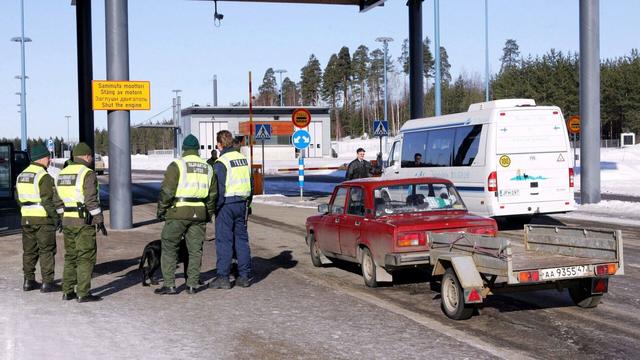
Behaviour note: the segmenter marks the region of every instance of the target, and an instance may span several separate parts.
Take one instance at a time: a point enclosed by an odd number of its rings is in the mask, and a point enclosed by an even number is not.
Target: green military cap
[[[198,150],[199,148],[199,142],[197,138],[193,135],[189,134],[183,141],[182,148],[184,150]]]
[[[32,161],[36,161],[45,157],[51,156],[50,155],[50,153],[46,147],[42,144],[37,144],[31,148],[30,155]]]
[[[91,148],[85,143],[84,142],[80,142],[73,148],[72,152],[72,156],[77,157],[75,156],[93,155],[92,152]]]

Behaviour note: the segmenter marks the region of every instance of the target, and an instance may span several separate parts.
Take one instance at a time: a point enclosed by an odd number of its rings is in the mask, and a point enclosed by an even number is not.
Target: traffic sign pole
[[[262,139],[261,142],[262,161],[262,174],[263,180],[262,193],[263,195],[266,193],[264,184],[265,184],[264,180],[265,174],[265,149],[264,145],[265,141],[266,140]]]
[[[300,151],[299,162],[298,171],[299,179],[298,177],[299,182],[300,192],[300,199],[303,200],[304,177],[304,155],[305,151],[304,149]]]

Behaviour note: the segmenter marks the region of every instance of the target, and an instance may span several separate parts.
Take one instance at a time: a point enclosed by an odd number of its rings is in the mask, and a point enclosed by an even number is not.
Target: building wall
[[[235,136],[240,135],[239,126],[241,122],[249,121],[248,108],[246,113],[222,114],[215,112],[225,112],[228,108],[188,108],[183,110],[183,136],[190,134],[196,136],[205,147],[204,151],[207,158],[209,153],[206,145],[212,145],[207,142],[207,137],[200,133],[200,124],[204,122],[211,122],[225,124],[227,129]],[[324,111],[327,113],[312,113],[312,122],[318,122],[322,124],[322,130],[320,131],[322,138],[321,149],[315,150],[316,157],[331,157],[330,119],[328,108],[323,108],[319,111]],[[293,145],[265,145],[265,160],[295,160],[297,156]],[[264,113],[253,115],[253,121],[258,122],[268,122],[278,121],[291,122],[291,115],[278,114],[279,120],[274,119],[274,114],[266,112],[263,108]],[[260,154],[260,141],[254,144],[254,154]],[[215,146],[215,134],[213,134],[213,146]],[[312,138],[312,143],[317,144],[316,140]],[[282,112],[281,108],[273,108],[277,109]],[[237,108],[233,112],[239,112]],[[204,158],[205,154],[201,153]]]

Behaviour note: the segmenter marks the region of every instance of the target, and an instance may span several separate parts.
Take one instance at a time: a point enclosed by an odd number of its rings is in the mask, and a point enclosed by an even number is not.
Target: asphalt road
[[[623,232],[626,275],[612,278],[608,293],[596,309],[582,309],[574,306],[567,293],[553,290],[490,296],[472,319],[456,322],[447,318],[440,309],[439,293],[431,290],[429,273],[413,271],[395,276],[393,285],[373,289],[365,287],[358,266],[340,262],[321,268],[313,268],[304,239],[304,222],[315,210],[255,204],[249,227],[257,283],[249,289],[235,289],[228,292],[206,290],[195,296],[159,297],[139,285],[137,258],[146,242],[159,238],[161,224],[153,222],[159,175],[134,173],[133,202],[146,205],[136,207],[134,230],[111,232],[109,238],[99,237],[98,264],[93,288],[107,298],[94,306],[80,307],[67,303],[60,304],[59,294],[34,294],[20,292],[20,266],[19,235],[8,236],[1,241],[0,286],[0,322],[6,324],[0,334],[0,354],[31,354],[33,358],[47,356],[51,358],[143,358],[151,356],[158,358],[345,358],[581,358],[640,358],[640,228],[570,220],[563,220],[566,225],[590,227],[621,228]],[[208,281],[213,277],[214,242],[206,242],[202,277]],[[521,223],[501,223],[500,235],[516,240],[522,238]],[[65,354],[64,347],[80,343],[84,347],[62,357],[50,354]],[[536,217],[535,222],[562,224],[552,217]],[[59,240],[58,275],[60,271],[62,249]],[[101,186],[103,195],[107,195],[108,186]],[[208,238],[214,237],[209,226]]]
[[[339,263],[320,269],[312,267],[304,240],[304,221],[307,216],[314,214],[314,210],[280,207],[256,206],[256,215],[251,218],[252,234],[260,234],[254,246],[260,253],[277,255],[282,249],[289,249],[297,264],[290,271],[314,282],[412,320],[425,328],[425,341],[436,341],[441,336],[448,336],[499,357],[566,358],[638,358],[640,354],[640,315],[637,310],[640,304],[640,228],[574,220],[559,221],[550,217],[536,217],[533,222],[588,227],[621,228],[623,232],[626,275],[610,280],[609,292],[596,309],[584,309],[574,306],[567,292],[551,290],[490,296],[481,307],[478,314],[468,321],[454,322],[444,316],[440,308],[439,293],[431,290],[428,273],[410,272],[396,278],[393,286],[371,289],[364,287],[358,265]],[[521,242],[523,224],[511,222],[500,223],[500,234]],[[138,184],[145,190],[141,192],[145,198],[149,186]]]

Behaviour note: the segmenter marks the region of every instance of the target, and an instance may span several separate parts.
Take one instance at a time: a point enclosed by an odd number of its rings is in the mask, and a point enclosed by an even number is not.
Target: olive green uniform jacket
[[[83,187],[84,199],[87,210],[91,211],[100,208],[98,181],[96,173],[93,170],[88,172],[84,179]],[[85,219],[77,218],[63,217],[63,226],[81,226],[85,225]],[[104,222],[104,221],[102,212],[93,217],[92,224],[93,225]],[[78,158],[74,158],[74,163],[84,165],[90,168],[92,165]]]
[[[208,221],[214,216],[217,197],[217,186],[216,175],[213,176],[210,184],[209,195],[205,200],[205,207],[183,206],[185,207],[174,207],[175,203],[175,195],[179,180],[179,167],[173,162],[167,167],[160,191],[160,195],[157,208],[157,214],[158,218],[163,218],[175,220]],[[183,152],[182,157],[193,155],[199,156],[198,150],[188,150]]]
[[[29,216],[22,217],[21,224],[24,225],[54,225],[59,218],[59,214],[55,211],[64,207],[63,203],[60,199],[55,189],[54,179],[47,172],[41,179],[39,183],[39,188],[41,200],[41,204],[44,208],[47,214],[47,217],[27,217]],[[46,170],[46,168],[40,164],[33,162],[30,164],[41,167]]]

